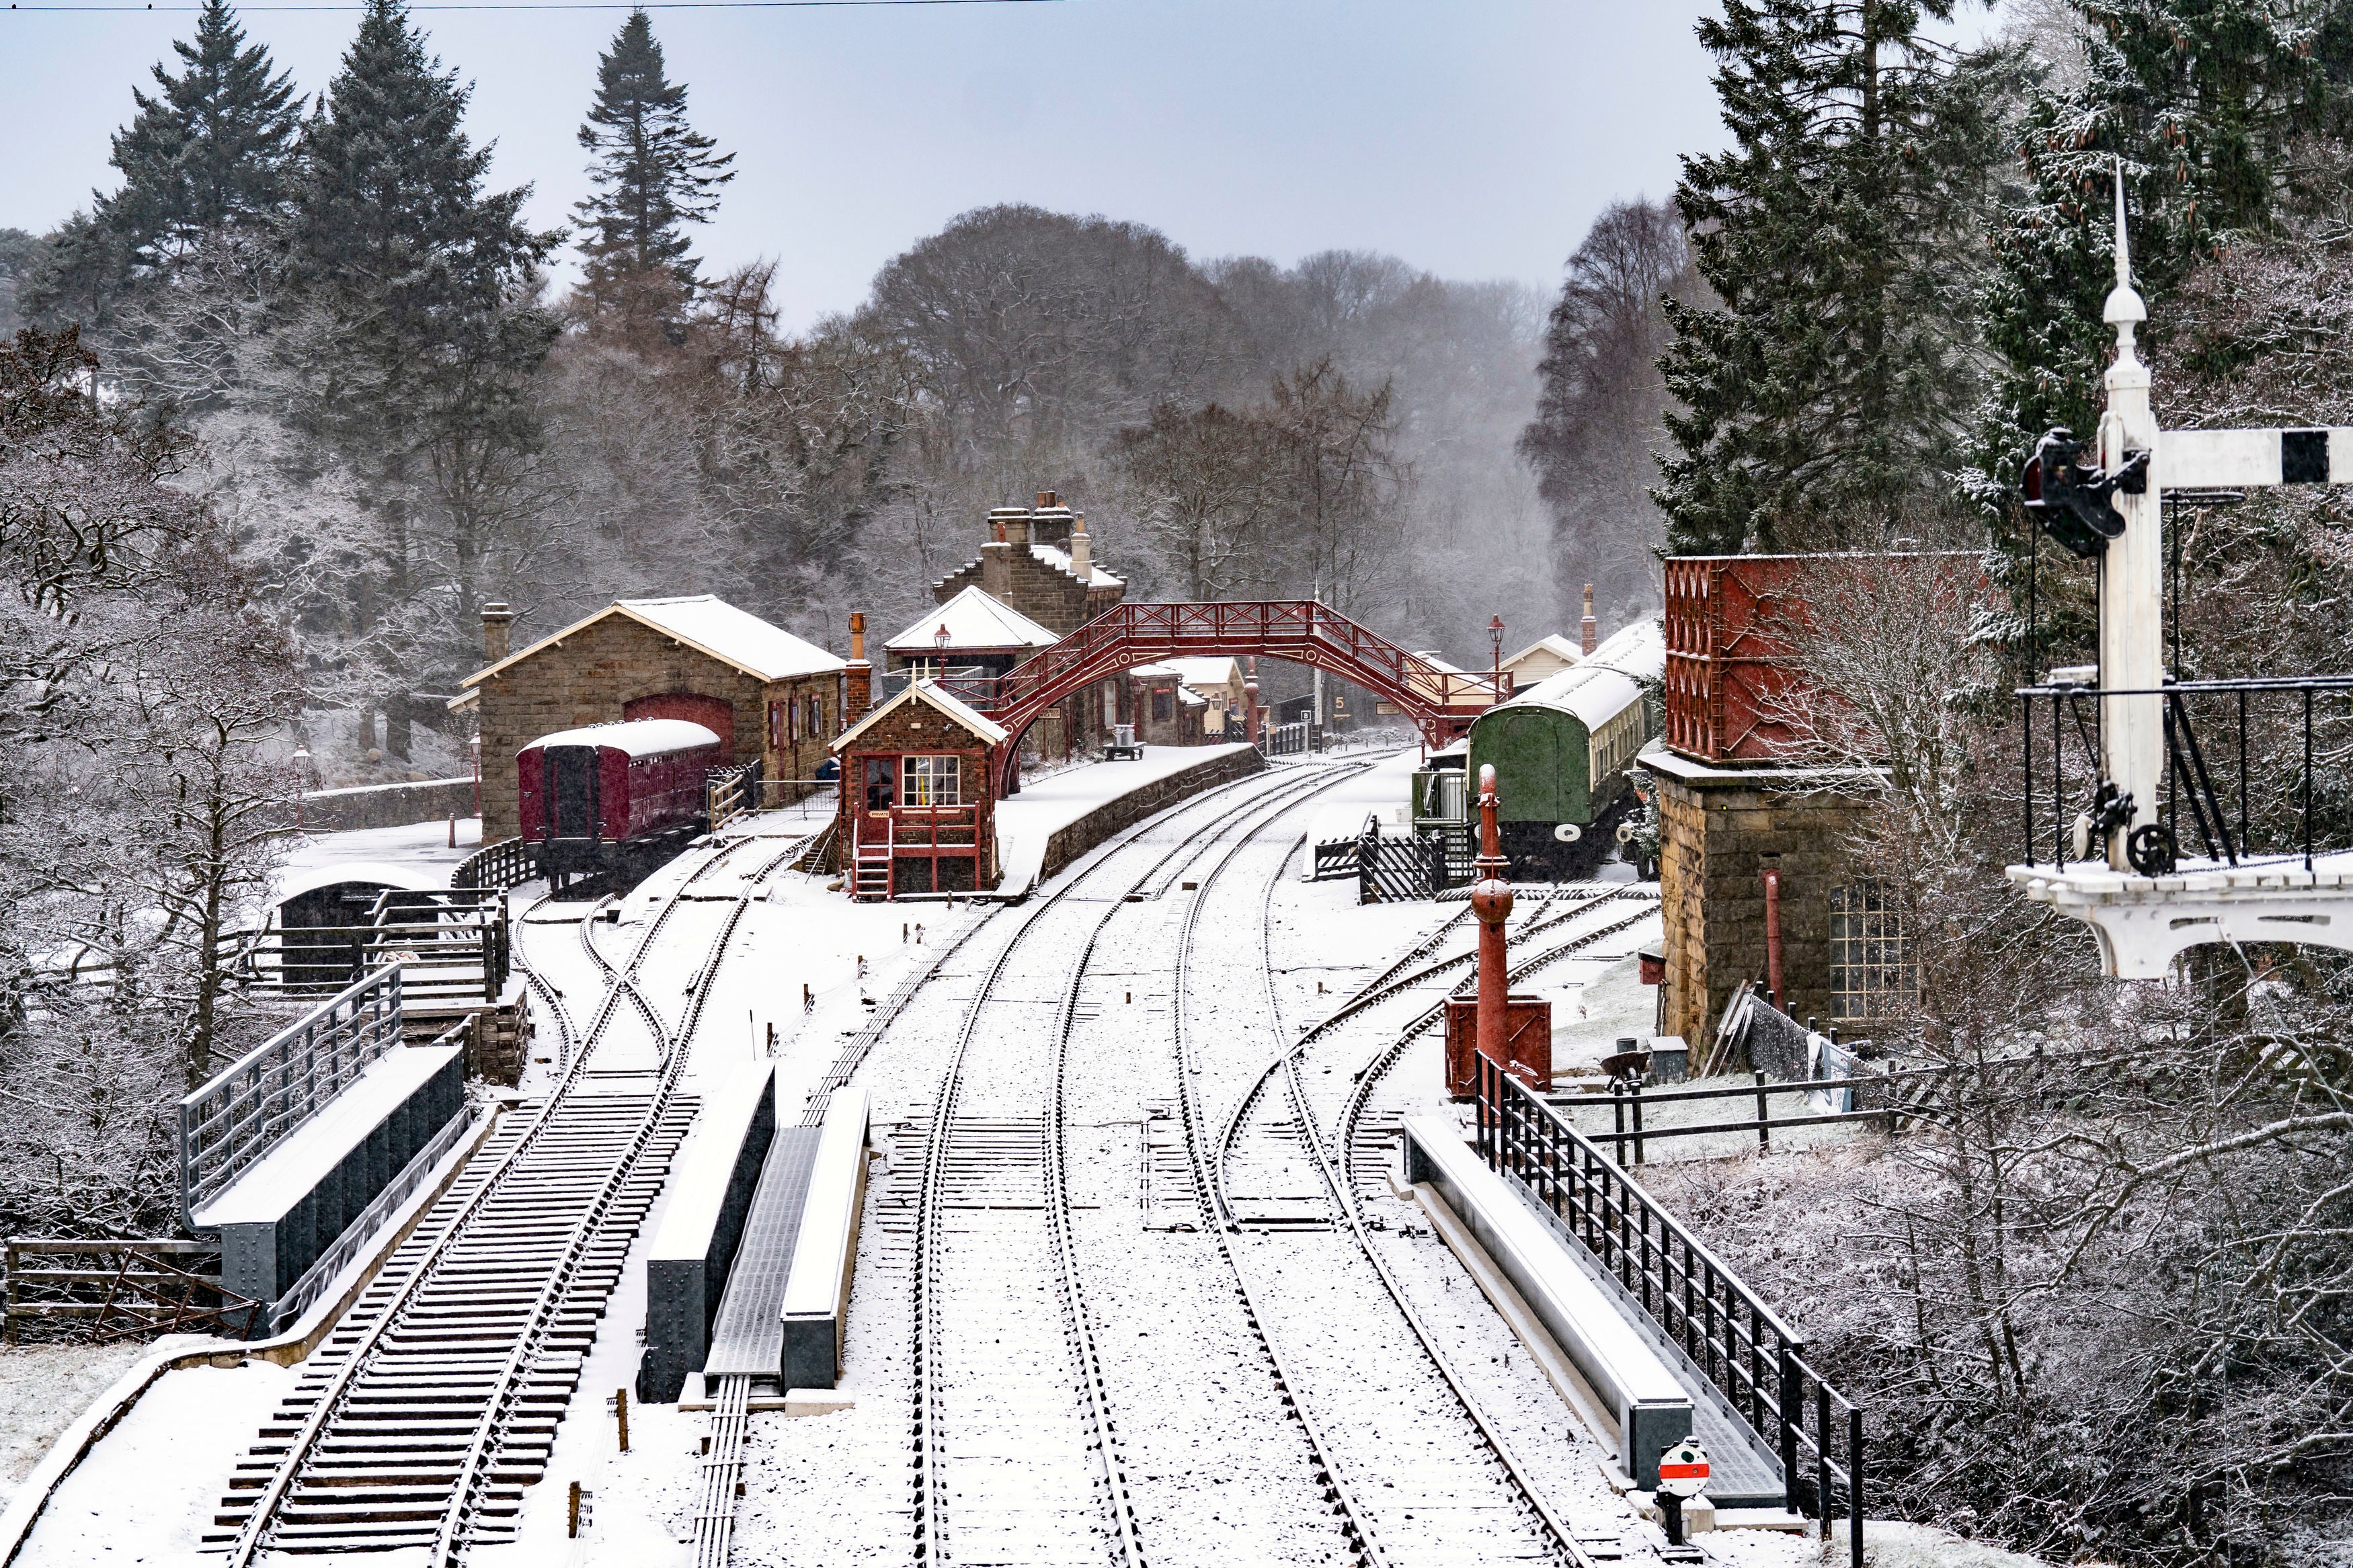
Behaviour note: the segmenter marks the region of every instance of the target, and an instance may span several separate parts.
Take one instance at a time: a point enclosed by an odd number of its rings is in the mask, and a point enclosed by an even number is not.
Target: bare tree
[[[1653,455],[1667,446],[1663,416],[1670,403],[1659,362],[1672,336],[1661,305],[1668,298],[1697,300],[1703,293],[1674,205],[1639,200],[1613,205],[1598,218],[1567,263],[1567,274],[1546,326],[1536,413],[1518,438],[1518,451],[1538,475],[1541,492],[1554,512],[1555,548],[1572,569],[1561,583],[1594,582],[1605,606],[1647,610],[1660,603],[1658,556],[1665,545],[1665,519],[1648,492],[1659,477]]]

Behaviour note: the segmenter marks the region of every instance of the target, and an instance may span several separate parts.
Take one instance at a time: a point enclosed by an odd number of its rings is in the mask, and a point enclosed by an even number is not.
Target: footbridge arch
[[[1433,742],[1460,734],[1479,714],[1511,694],[1509,673],[1457,671],[1441,668],[1315,600],[1211,602],[1122,603],[995,679],[946,684],[1010,733],[998,783],[1001,793],[1016,785],[1019,737],[1047,710],[1074,693],[1129,668],[1173,657],[1258,655],[1303,664],[1363,686],[1414,721]]]

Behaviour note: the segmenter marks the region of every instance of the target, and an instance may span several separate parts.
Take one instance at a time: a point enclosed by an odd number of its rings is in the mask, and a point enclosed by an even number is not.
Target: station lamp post
[[[1492,668],[1499,682],[1501,648],[1505,627],[1499,615],[1492,617],[1487,629],[1490,637],[1493,658]]]

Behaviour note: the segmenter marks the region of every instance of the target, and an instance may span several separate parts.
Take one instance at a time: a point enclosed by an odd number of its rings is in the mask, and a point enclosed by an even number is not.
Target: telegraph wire
[[[404,7],[409,13],[533,11],[612,11],[705,9],[857,8],[955,5],[1018,5],[1063,4],[1070,0],[453,0],[441,4],[415,4]],[[196,5],[21,5],[12,2],[6,9],[29,13],[195,13],[205,8]],[[369,7],[359,4],[237,5],[237,14],[361,12]]]

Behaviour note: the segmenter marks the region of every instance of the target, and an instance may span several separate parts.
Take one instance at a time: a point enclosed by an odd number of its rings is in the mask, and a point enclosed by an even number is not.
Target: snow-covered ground
[[[734,1563],[900,1563],[913,1552],[911,1210],[924,1126],[968,1005],[1029,921],[974,1035],[964,1117],[1038,1118],[1058,1006],[1084,946],[1066,1079],[1074,1249],[1141,1536],[1162,1564],[1341,1561],[1343,1540],[1212,1237],[1180,1219],[1197,1202],[1176,1119],[1187,1088],[1176,1058],[1176,952],[1192,913],[1184,1025],[1206,1136],[1213,1140],[1280,1048],[1441,926],[1440,957],[1469,949],[1474,929],[1453,902],[1357,906],[1354,883],[1299,880],[1299,844],[1405,803],[1411,749],[1284,806],[1283,792],[1330,776],[1286,766],[1165,814],[1131,851],[1106,845],[1039,891],[1096,874],[1058,907],[854,904],[816,877],[766,868],[795,842],[784,830],[730,847],[722,865],[685,888],[712,850],[683,857],[621,900],[518,899],[517,948],[585,1029],[655,915],[671,910],[637,985],[669,1030],[702,997],[684,1090],[709,1095],[745,1063],[774,1056],[786,1121],[892,987],[969,929],[973,936],[882,1037],[858,1077],[875,1097],[876,1152],[848,1331],[846,1410],[821,1416],[753,1415]],[[1488,1556],[1518,1536],[1497,1471],[1476,1451],[1349,1232],[1314,1227],[1236,1237],[1277,1342],[1346,1472],[1378,1489],[1412,1480],[1424,1502],[1387,1492],[1383,1527]],[[522,1542],[475,1554],[486,1564],[668,1564],[688,1562],[702,1415],[633,1405],[626,1455],[604,1401],[634,1381],[644,1315],[643,1264],[636,1253],[606,1313],[544,1481],[526,1496]],[[168,1374],[57,1496],[26,1563],[186,1562],[201,1523],[288,1373],[253,1368]],[[1360,1184],[1376,1249],[1550,1502],[1581,1533],[1622,1537],[1638,1554],[1659,1538],[1603,1480],[1599,1449],[1409,1200]],[[1515,931],[1571,912],[1515,948],[1515,959],[1586,933],[1594,940],[1518,984],[1553,997],[1559,1059],[1598,1059],[1619,1033],[1647,1033],[1653,994],[1631,981],[1628,955],[1658,939],[1655,898],[1585,889],[1547,906],[1542,890],[1524,893]],[[1010,1289],[991,1300],[987,1274],[1036,1243],[1035,1211],[970,1207],[951,1216],[970,1264],[953,1353],[975,1378],[1011,1377],[1015,1357],[1060,1353],[1059,1329],[1038,1337]],[[1320,1127],[1334,1127],[1362,1069],[1469,971],[1457,968],[1328,1033],[1302,1059],[1305,1098]],[[1039,783],[1003,808],[1034,841],[1121,791],[1213,753],[1156,747],[1143,763],[1097,764]],[[1457,1114],[1442,1094],[1435,1032],[1423,1034],[1377,1081],[1365,1114],[1372,1136],[1408,1114]],[[1740,1568],[1794,1568],[1814,1547],[1746,1531],[1708,1544]],[[653,1047],[627,1002],[613,1005],[613,1062]],[[593,1525],[582,1540],[565,1538],[565,1500],[574,1479],[594,1494]],[[555,1028],[543,1017],[525,1091],[552,1073]],[[755,892],[722,952],[711,946],[746,887]],[[1290,1111],[1280,1105],[1252,1135],[1282,1142]],[[159,1468],[173,1472],[135,1499],[106,1503]],[[437,827],[332,836],[338,840],[447,832]],[[42,1416],[26,1404],[16,1420],[28,1443]],[[1311,1202],[1314,1165],[1289,1166]]]
[[[480,847],[480,818],[470,817],[457,820],[454,847],[449,844],[450,827],[446,821],[400,826],[295,835],[287,839],[287,850],[273,874],[271,903],[293,893],[347,877],[357,879],[395,881],[403,887],[446,887],[452,868]]]
[[[0,1350],[0,1502],[12,1493],[48,1448],[89,1405],[152,1347],[141,1342],[97,1345],[34,1345]]]

